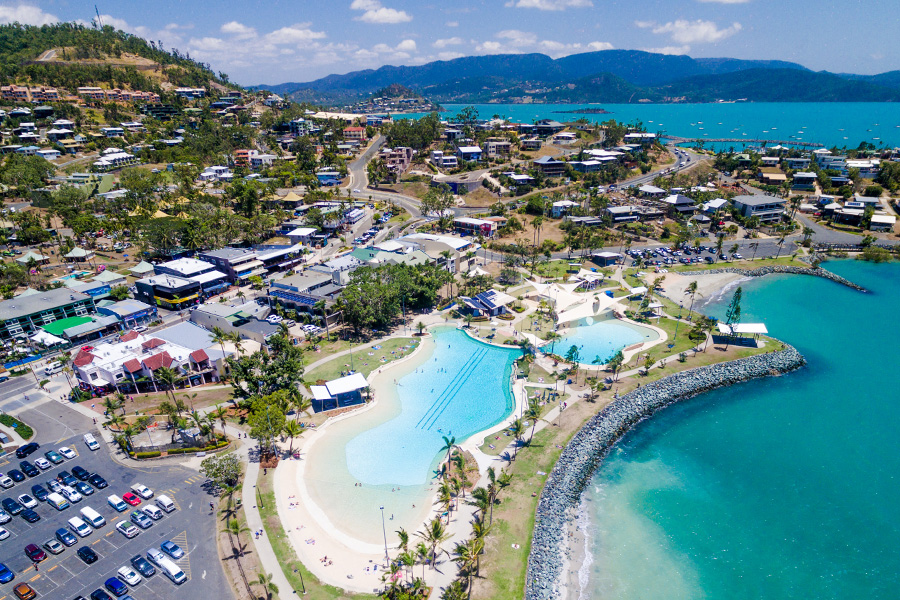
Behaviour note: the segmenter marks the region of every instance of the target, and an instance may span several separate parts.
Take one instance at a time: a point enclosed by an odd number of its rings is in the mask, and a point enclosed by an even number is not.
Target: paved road
[[[42,502],[36,509],[42,520],[30,525],[17,515],[4,525],[11,535],[0,546],[0,560],[16,574],[15,581],[0,586],[0,596],[12,597],[11,587],[25,580],[44,598],[71,598],[80,594],[86,597],[133,557],[170,538],[186,551],[186,556],[177,561],[190,580],[178,588],[160,572],[136,586],[132,595],[145,599],[160,600],[184,596],[202,598],[232,598],[233,594],[222,569],[214,539],[218,519],[209,512],[209,495],[201,484],[206,480],[196,472],[172,463],[135,463],[136,467],[124,466],[112,460],[107,445],[101,442],[101,450],[89,452],[80,436],[94,427],[90,419],[62,403],[50,399],[22,412],[17,416],[35,427],[41,449],[28,459],[32,462],[46,450],[67,446],[78,452],[78,456],[2,492],[2,497],[15,497],[30,490],[35,483],[44,484],[63,470],[71,472],[72,465],[80,465],[91,472],[97,472],[108,481],[109,487],[97,491],[65,510],[59,512]],[[130,540],[114,528],[116,523],[127,518],[132,509],[119,514],[105,501],[109,494],[122,495],[138,482],[148,486],[158,494],[166,493],[179,507]],[[56,556],[51,555],[35,569],[22,550],[27,543],[42,544],[85,506],[93,507],[108,523]],[[75,554],[80,545],[89,545],[101,558],[95,563],[87,566]],[[19,461],[13,456],[10,463],[0,464],[2,472],[17,467]]]

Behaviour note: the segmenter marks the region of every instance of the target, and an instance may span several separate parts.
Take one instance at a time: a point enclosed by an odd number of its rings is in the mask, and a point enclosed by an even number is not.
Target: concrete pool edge
[[[626,363],[639,353],[667,341],[669,336],[664,330],[649,323],[639,323],[625,317],[616,315],[614,312],[612,317],[602,319],[605,321],[614,321],[635,327],[649,329],[657,333],[659,337],[655,340],[648,342],[641,342],[632,346],[626,347],[621,350]],[[601,367],[605,366],[591,363],[578,363],[580,368],[587,369]],[[561,331],[566,332],[574,327],[566,327]]]
[[[337,526],[329,515],[315,499],[305,480],[309,460],[284,460],[275,482],[276,502],[279,518],[284,524],[294,550],[305,566],[324,582],[349,591],[370,592],[380,583],[380,574],[365,571],[365,566],[374,561],[377,565],[384,557],[384,546],[359,539]],[[384,393],[391,393],[388,388],[395,388],[392,380],[396,372],[389,369],[398,365],[407,369],[417,368],[426,363],[431,353],[419,351],[424,347],[434,349],[435,336],[430,330],[428,336],[412,336],[419,342],[411,353],[403,358],[380,367],[370,374],[370,386],[374,392],[374,400],[360,408],[330,419],[294,448],[307,456],[322,436],[317,434],[328,434],[332,423],[343,423],[357,415],[368,414],[385,404],[379,401]],[[515,365],[513,365],[508,388],[512,398],[512,407],[505,417],[490,427],[472,434],[456,445],[472,453],[478,463],[479,473],[483,479],[487,467],[499,458],[482,453],[479,447],[488,436],[503,430],[520,415],[527,403],[524,383],[515,379]],[[435,489],[422,494],[416,502],[422,501],[425,517],[417,522],[416,531],[441,511],[434,503],[438,493]],[[326,568],[316,559],[322,554],[342,557],[342,562],[353,563],[354,579],[344,578],[344,571]],[[488,346],[511,350],[517,347],[491,343],[469,336],[472,340]],[[441,328],[462,329],[449,323],[441,322],[428,325],[427,330]],[[319,542],[318,546],[307,541],[312,538]],[[392,549],[397,544],[389,542]],[[407,338],[411,336],[391,336]]]

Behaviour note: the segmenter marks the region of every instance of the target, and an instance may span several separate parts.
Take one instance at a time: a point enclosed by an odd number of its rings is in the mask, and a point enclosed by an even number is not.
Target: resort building
[[[87,316],[95,312],[94,300],[89,295],[66,288],[58,288],[42,292],[18,297],[0,302],[0,340],[8,340],[12,338],[23,338],[34,334],[40,327],[66,318]]]
[[[316,413],[364,403],[362,392],[367,389],[369,384],[361,373],[354,373],[320,385],[311,386],[310,390],[313,395],[312,406]]]
[[[492,237],[497,229],[497,222],[467,217],[461,217],[454,220],[454,229],[464,235],[480,235],[486,237]]]
[[[565,172],[566,164],[564,161],[560,161],[549,156],[543,156],[533,161],[532,163],[535,170],[539,171],[547,177],[557,177],[563,175]]]
[[[774,196],[760,195],[743,195],[734,197],[733,202],[739,213],[746,218],[756,217],[762,222],[772,222],[781,220],[784,210],[786,200],[782,198],[778,198]]]
[[[165,274],[160,274],[135,281],[136,292],[135,296],[141,298],[145,302],[171,310],[180,310],[198,303],[202,292],[200,283],[192,280]]]
[[[127,299],[103,306],[98,306],[97,310],[99,314],[116,317],[125,329],[129,329],[150,323],[157,319],[157,307],[137,300]]]
[[[260,319],[269,309],[254,302],[249,302],[235,306],[225,304],[209,303],[199,305],[191,313],[190,321],[211,331],[216,326],[229,333],[238,333],[243,339],[250,339],[263,346],[271,336],[279,332],[278,326]]]
[[[465,307],[475,316],[487,316],[492,317],[507,312],[506,306],[516,299],[512,296],[496,290],[488,290],[472,297],[460,297]]]

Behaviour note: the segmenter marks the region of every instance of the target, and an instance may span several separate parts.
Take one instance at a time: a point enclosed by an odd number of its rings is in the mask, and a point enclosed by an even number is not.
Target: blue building
[[[313,397],[312,405],[315,412],[320,412],[365,403],[362,394],[363,390],[367,389],[369,384],[361,373],[354,373],[329,382],[324,385],[310,387]]]

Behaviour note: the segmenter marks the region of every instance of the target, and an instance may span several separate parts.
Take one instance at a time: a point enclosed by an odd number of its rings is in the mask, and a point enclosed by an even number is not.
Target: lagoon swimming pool
[[[571,330],[555,342],[555,354],[564,355],[572,345],[578,345],[582,363],[593,363],[599,356],[598,365],[607,362],[616,352],[634,344],[642,342],[652,342],[658,340],[660,336],[656,330],[612,318],[604,319],[597,319],[590,317],[569,323]]]
[[[346,443],[346,463],[349,474],[365,485],[421,485],[431,480],[444,443],[443,436],[454,436],[457,443],[500,422],[513,411],[514,401],[510,385],[514,362],[523,353],[518,347],[503,348],[482,343],[453,328],[439,328],[431,331],[434,337],[434,350],[425,363],[396,381],[396,393],[401,410],[393,418],[360,433]]]

